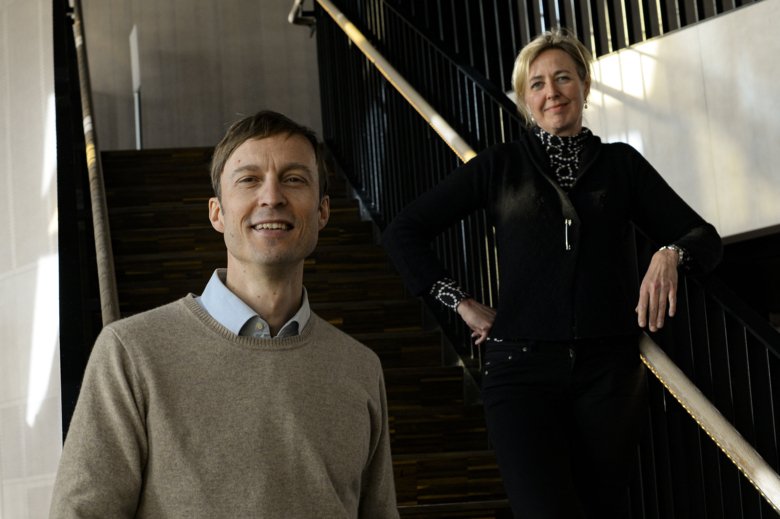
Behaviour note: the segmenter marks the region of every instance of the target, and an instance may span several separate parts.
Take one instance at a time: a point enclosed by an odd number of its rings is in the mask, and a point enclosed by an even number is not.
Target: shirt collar
[[[229,289],[225,286],[226,269],[222,268],[214,271],[202,294],[197,300],[201,305],[216,321],[236,335],[253,335],[256,329],[254,325],[242,331],[245,326],[249,321],[262,322],[268,331],[268,323]],[[310,319],[311,312],[306,289],[303,287],[302,303],[295,315],[281,328],[277,337],[296,335],[302,331]],[[266,332],[263,336],[270,337]]]

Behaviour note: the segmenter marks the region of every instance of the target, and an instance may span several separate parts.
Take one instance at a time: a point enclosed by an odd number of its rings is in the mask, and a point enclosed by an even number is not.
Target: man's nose
[[[258,203],[263,206],[274,206],[283,205],[286,201],[281,182],[275,178],[266,179],[262,184],[259,190],[258,197]]]

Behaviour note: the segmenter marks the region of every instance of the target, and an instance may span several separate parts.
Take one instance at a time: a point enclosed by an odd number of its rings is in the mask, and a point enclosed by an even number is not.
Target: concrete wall
[[[85,27],[94,95],[97,133],[102,150],[135,148],[133,104],[133,76],[131,70],[130,35],[134,25],[137,30],[144,148],[215,145],[230,122],[263,108],[274,109],[320,132],[321,122],[315,39],[309,37],[309,29],[288,24],[287,15],[292,3],[278,0],[117,0],[83,0]]]
[[[775,25],[780,16],[780,0],[765,0],[718,17],[602,58],[597,63],[585,124],[604,139],[629,142],[641,151],[676,190],[726,237],[780,224],[780,97],[775,89],[780,83],[780,68],[776,67],[780,46]]]
[[[47,518],[51,491],[61,448],[61,426],[58,327],[56,158],[51,1],[47,0],[0,0],[0,519]]]

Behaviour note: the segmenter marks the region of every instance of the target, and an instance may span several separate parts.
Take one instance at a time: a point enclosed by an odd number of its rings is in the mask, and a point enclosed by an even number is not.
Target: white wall
[[[134,148],[132,84],[129,36],[133,26],[137,25],[139,48],[144,146],[149,148],[215,145],[230,122],[264,108],[276,110],[321,133],[321,118],[315,38],[309,38],[309,29],[288,24],[286,17],[293,2],[279,0],[131,0],[82,0],[93,89],[98,137],[102,149]]]
[[[584,123],[605,140],[629,142],[640,150],[679,193],[726,237],[780,224],[780,96],[777,91],[780,80],[780,69],[777,65],[780,47],[775,25],[780,18],[780,0],[766,0],[602,58],[594,68],[594,82]]]
[[[47,0],[0,0],[0,519],[47,518],[51,491],[61,448],[61,424],[58,327],[56,157],[51,2]]]

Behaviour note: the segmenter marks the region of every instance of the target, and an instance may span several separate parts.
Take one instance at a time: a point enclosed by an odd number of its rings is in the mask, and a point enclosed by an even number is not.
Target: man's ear
[[[320,201],[319,208],[319,230],[322,230],[326,225],[329,219],[330,204],[329,203],[329,195],[324,195]]]
[[[221,233],[224,233],[224,224],[222,220],[222,210],[220,200],[216,197],[211,197],[209,200],[209,219],[214,229]]]

